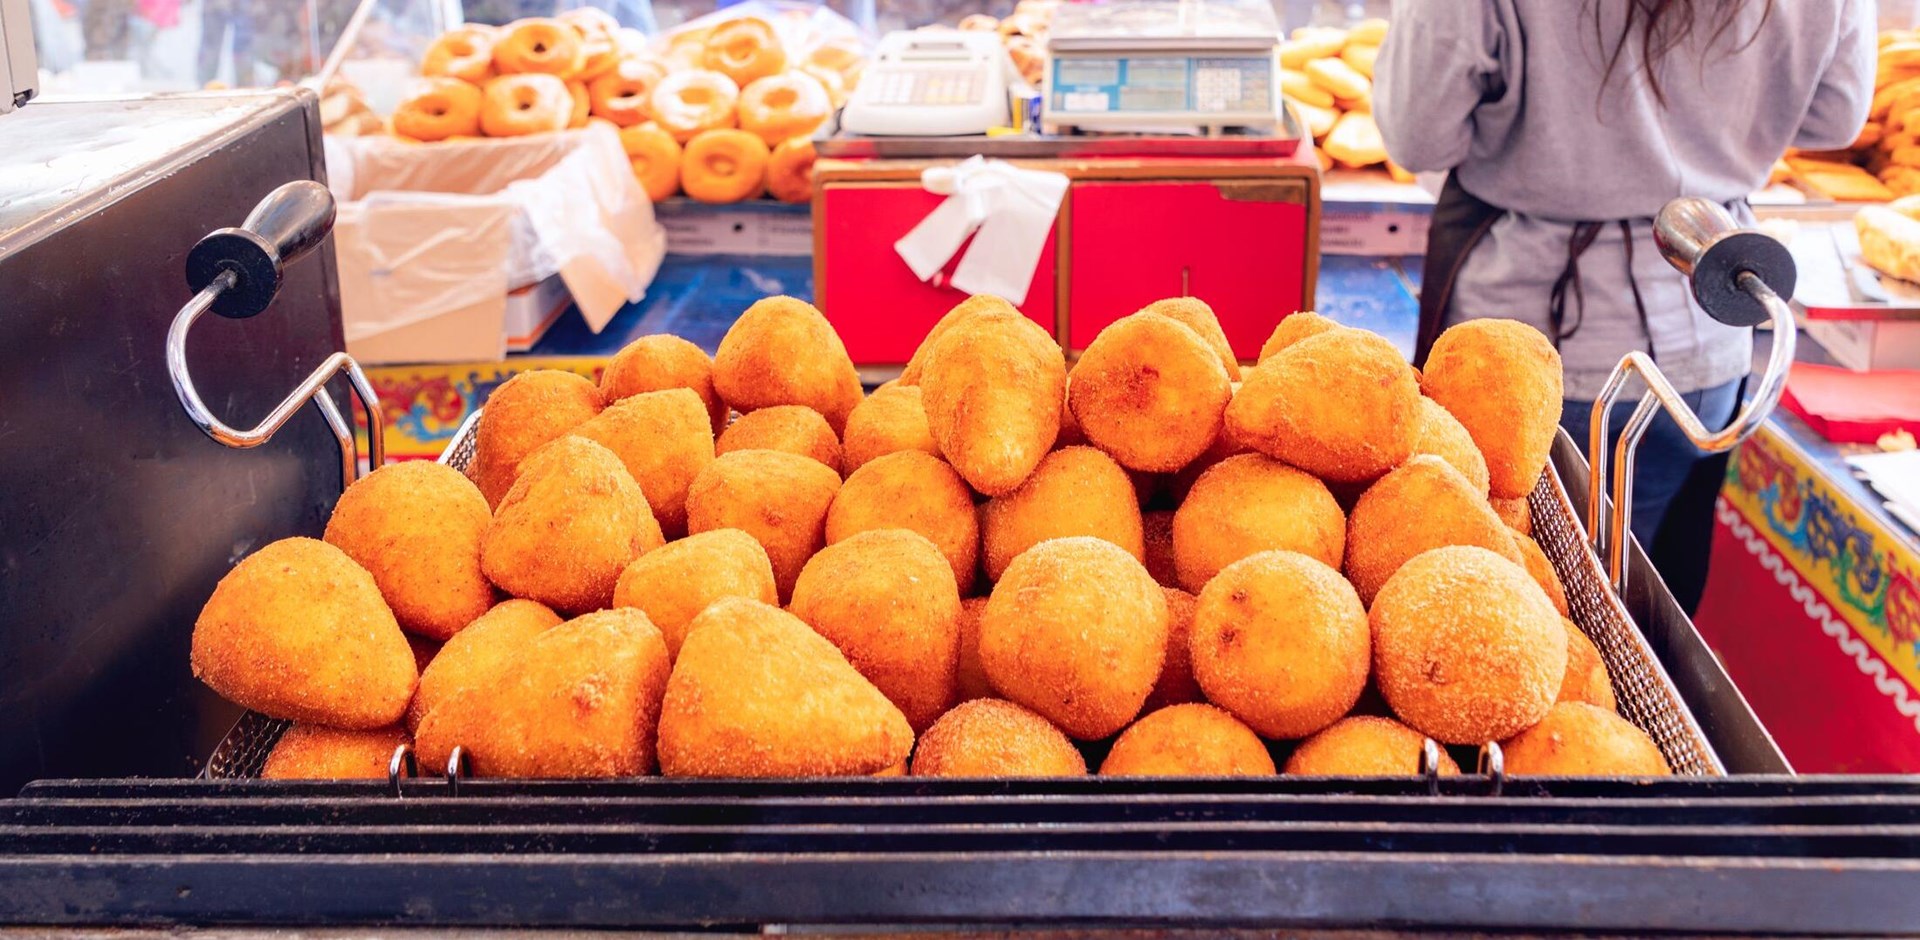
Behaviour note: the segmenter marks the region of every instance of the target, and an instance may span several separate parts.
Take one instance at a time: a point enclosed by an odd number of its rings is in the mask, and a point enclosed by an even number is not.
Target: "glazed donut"
[[[482,94],[479,88],[459,79],[443,77],[424,78],[414,92],[399,104],[393,114],[393,126],[395,134],[421,141],[438,141],[457,136],[473,136],[479,132],[482,107]]]
[[[770,152],[764,141],[752,133],[737,129],[716,129],[702,132],[686,145],[681,162],[681,188],[693,199],[711,203],[733,203],[758,196],[764,188]]]
[[[570,129],[584,127],[589,119],[591,112],[589,91],[585,83],[575,80],[566,83],[571,99],[571,109],[567,127]]]
[[[566,83],[552,74],[533,73],[502,76],[491,81],[484,89],[480,126],[487,136],[506,137],[564,130],[571,119],[573,103]]]
[[[984,31],[989,32],[996,31],[999,25],[999,20],[991,15],[976,13],[962,18],[958,24],[958,29],[962,31]]]
[[[669,36],[664,56],[669,66],[669,72],[704,68],[705,44],[712,31],[709,27],[687,30]]]
[[[429,46],[423,57],[421,73],[426,76],[455,78],[478,85],[493,76],[493,57],[496,31],[491,27],[470,25],[457,28],[442,35]]]
[[[594,7],[581,7],[558,13],[555,18],[574,26],[584,35],[600,34],[611,37],[622,28],[617,18],[604,10]]]
[[[812,196],[812,171],[816,156],[814,144],[810,138],[796,137],[781,142],[773,148],[767,165],[766,188],[773,197],[784,202],[807,202]]]
[[[678,141],[684,143],[703,130],[734,127],[737,118],[735,112],[740,90],[733,80],[720,73],[702,70],[673,72],[656,84],[648,100],[650,117]]]
[[[579,72],[585,61],[584,43],[578,30],[566,23],[551,18],[530,18],[510,23],[494,45],[494,64],[499,74],[546,73],[564,79],[572,78]]]
[[[758,79],[785,71],[787,61],[785,50],[778,35],[767,21],[754,17],[743,17],[718,25],[705,43],[704,63],[706,68],[723,73],[743,87]]]
[[[831,112],[831,102],[825,87],[816,79],[803,73],[793,72],[759,79],[742,90],[737,106],[740,127],[761,137],[770,147],[790,138],[809,135],[824,122]]]
[[[621,62],[622,52],[611,34],[587,33],[581,35],[583,47],[583,64],[572,79],[582,81],[589,81],[613,70]]]
[[[826,42],[812,50],[805,59],[806,64],[817,65],[845,75],[855,68],[862,60],[862,54],[857,42],[849,39],[834,39]]]
[[[629,58],[619,63],[614,70],[593,80],[588,86],[592,113],[622,127],[636,126],[649,118],[648,98],[653,90],[666,76],[666,68],[655,60]]]
[[[807,63],[798,67],[795,71],[812,77],[821,83],[827,93],[831,107],[836,109],[845,104],[847,97],[847,80],[841,73],[813,63]]]
[[[623,129],[620,133],[621,142],[630,161],[635,178],[651,200],[657,203],[671,197],[679,188],[682,147],[671,135],[654,123],[650,122]]]

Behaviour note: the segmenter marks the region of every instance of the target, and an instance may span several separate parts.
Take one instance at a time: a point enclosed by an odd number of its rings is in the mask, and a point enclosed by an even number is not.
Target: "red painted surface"
[[[1763,724],[1767,727],[1798,773],[1912,773],[1920,771],[1920,733],[1912,719],[1904,717],[1856,662],[1791,593],[1723,522],[1717,522],[1709,580],[1695,623]],[[1903,682],[1889,669],[1890,681]],[[1804,572],[1797,572],[1802,584],[1808,583]]]
[[[933,324],[967,295],[943,284],[964,254],[965,248],[950,261],[937,286],[919,281],[892,246],[947,197],[926,192],[916,182],[882,186],[828,186],[823,217],[824,284],[817,286],[819,307],[838,332],[856,365],[895,365],[905,363]],[[1042,252],[1022,312],[1053,334],[1056,304],[1056,242],[1050,238]]]
[[[1252,360],[1281,318],[1303,308],[1305,278],[1307,207],[1301,204],[1230,200],[1210,181],[1149,183],[1077,181],[1070,191],[1069,343],[1081,350],[1108,324],[1156,300],[1182,295],[1184,268],[1186,293],[1206,301],[1214,310],[1236,355]]]

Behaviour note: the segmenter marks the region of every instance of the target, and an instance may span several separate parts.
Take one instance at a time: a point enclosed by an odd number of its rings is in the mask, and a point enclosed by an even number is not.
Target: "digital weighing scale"
[[[1050,130],[1129,131],[1196,129],[1213,132],[1232,127],[1272,131],[1281,126],[1278,49],[1282,31],[1269,0],[1120,0],[1104,3],[1065,3],[1058,9],[1048,37],[1049,59],[1041,123]]]

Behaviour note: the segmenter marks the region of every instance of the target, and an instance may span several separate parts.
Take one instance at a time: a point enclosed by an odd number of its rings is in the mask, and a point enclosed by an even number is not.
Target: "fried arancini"
[[[1520,321],[1497,319],[1471,319],[1449,328],[1437,338],[1425,363],[1421,382],[1424,393],[1446,409],[1465,427],[1482,452],[1489,469],[1491,495],[1510,499],[1530,494],[1546,464],[1559,424],[1563,393],[1562,363],[1558,352],[1544,334]]]
[[[1173,544],[1173,523],[1175,512],[1171,510],[1150,510],[1142,513],[1143,533],[1143,563],[1157,582],[1167,587],[1178,587],[1180,583],[1178,577]]]
[[[599,387],[607,404],[639,394],[685,387],[698,395],[711,419],[710,434],[717,435],[726,427],[730,410],[713,388],[712,376],[713,362],[704,350],[686,339],[669,334],[655,334],[638,338],[620,350],[608,363],[601,375]]]
[[[442,641],[485,612],[494,600],[493,588],[480,571],[480,542],[492,512],[475,485],[456,470],[429,461],[409,461],[381,467],[350,485],[340,497],[326,526],[325,541],[339,548],[371,574],[402,629]]]
[[[1299,311],[1281,319],[1260,350],[1257,362],[1263,363],[1295,343],[1313,336],[1342,328],[1338,323],[1313,311]]]
[[[900,451],[919,451],[938,456],[940,450],[932,437],[922,403],[922,393],[918,386],[890,384],[877,389],[853,409],[848,418],[843,445],[843,465],[848,476],[875,458]]]
[[[1169,706],[1145,715],[1119,735],[1098,771],[1103,776],[1254,776],[1276,774],[1275,764],[1265,745],[1254,731],[1225,711],[1202,702]]]
[[[502,500],[482,541],[482,567],[490,581],[512,595],[538,601],[564,613],[592,612],[610,606],[618,576],[638,556],[664,543],[662,532],[640,488],[612,450],[583,437],[565,436],[539,449],[524,461],[521,476]]]
[[[692,390],[678,388],[632,395],[609,405],[601,414],[574,429],[573,434],[598,442],[616,455],[640,487],[665,537],[675,539],[686,533],[686,493],[693,479],[714,459],[714,441],[703,404]]]
[[[193,626],[190,659],[193,675],[229,701],[270,716],[352,730],[378,728],[398,722],[414,692],[418,677],[411,649],[371,575],[333,545],[309,538],[288,538],[268,544],[241,561],[218,583]]]
[[[1198,594],[1218,571],[1232,563],[1263,550],[1297,551],[1332,567],[1340,565],[1345,547],[1346,519],[1326,486],[1314,477],[1260,454],[1247,454],[1227,458],[1201,475],[1175,514],[1173,525],[1174,552],[1181,587]]]
[[[1604,661],[1592,639],[1572,621],[1563,617],[1562,622],[1568,637],[1568,663],[1566,672],[1556,700],[1560,702],[1579,701],[1610,710],[1617,710],[1617,702]]]
[[[983,597],[963,598],[961,614],[958,621],[960,639],[956,673],[956,700],[961,702],[994,696],[995,692],[980,659],[979,644],[980,622],[989,598]]]
[[[986,503],[982,516],[982,538],[987,578],[997,582],[1015,557],[1045,540],[1075,536],[1091,536],[1114,544],[1138,561],[1145,555],[1142,518],[1134,485],[1124,471],[1107,454],[1090,447],[1070,447],[1047,454],[1023,485]]]
[[[1669,776],[1673,772],[1657,746],[1645,732],[1613,712],[1581,702],[1564,702],[1554,705],[1540,722],[1503,743],[1506,772],[1513,775],[1552,776]]]
[[[911,773],[916,776],[943,777],[1030,777],[1081,776],[1087,773],[1084,757],[1058,728],[1036,713],[1011,702],[987,697],[966,701],[947,712],[922,734],[913,754]]]
[[[750,535],[738,529],[723,528],[692,535],[645,553],[625,568],[615,587],[613,606],[639,608],[662,633],[671,658],[676,656],[693,619],[717,598],[735,596],[777,605],[778,596],[770,561],[764,548]]]
[[[1014,559],[996,586],[982,615],[980,657],[992,685],[1008,699],[1038,712],[1075,738],[1089,740],[1110,736],[1132,721],[1157,681],[1165,659],[1168,614],[1164,594],[1135,557],[1106,541],[1085,536],[1044,541]]]
[[[694,534],[725,528],[740,529],[758,541],[768,555],[781,597],[789,596],[802,567],[825,543],[825,519],[842,482],[837,474],[816,460],[778,451],[748,450],[732,452],[718,457],[695,480],[688,494],[689,531]]]
[[[997,296],[981,294],[968,297],[953,307],[929,328],[896,381],[903,386],[917,386],[932,346],[956,323],[974,314],[984,312],[1019,315],[1018,310],[1005,300]]]
[[[1518,534],[1531,536],[1532,531],[1530,502],[1528,496],[1509,498],[1493,497],[1488,501],[1502,521]]]
[[[1367,682],[1370,658],[1370,634],[1366,611],[1352,589],[1334,569],[1298,552],[1270,551],[1252,555],[1224,568],[1199,595],[1190,638],[1192,671],[1208,700],[1224,708],[1264,736],[1279,739],[1300,739],[1321,730],[1351,711]]]
[[[1571,614],[1564,588],[1552,564],[1536,541],[1526,535],[1514,533],[1513,538],[1522,563],[1530,575],[1542,589],[1561,616],[1566,617]]]
[[[778,405],[802,405],[820,413],[837,434],[844,429],[847,415],[863,396],[858,374],[841,340],[823,315],[812,305],[792,297],[778,296],[758,300],[745,311],[722,338],[714,361],[713,380],[716,391],[729,406],[743,413]]]
[[[903,529],[915,532],[932,542],[952,568],[957,591],[963,596],[973,592],[980,544],[979,521],[969,488],[953,468],[937,457],[914,450],[884,455],[867,463],[845,480],[827,513],[825,536],[830,546],[859,533],[884,529]]]
[[[1231,433],[1252,448],[1333,483],[1362,483],[1377,479],[1413,453],[1418,427],[1420,388],[1414,373],[1391,342],[1371,332],[1339,328],[1302,339],[1251,369],[1226,412]]]
[[[598,611],[544,630],[523,646],[511,670],[487,684],[462,691],[425,713],[415,743],[424,766],[443,767],[455,746],[464,747],[476,777],[591,778],[644,775],[655,770],[655,734],[670,667],[666,648],[658,630],[636,609]]]
[[[1301,742],[1285,763],[1283,772],[1292,775],[1325,776],[1410,776],[1418,774],[1425,736],[1390,717],[1354,716],[1339,721]],[[1444,749],[1437,749],[1439,775],[1459,775],[1460,768]]]
[[[961,605],[946,558],[922,535],[903,529],[883,529],[858,533],[821,549],[804,567],[795,585],[789,610],[834,644],[853,666],[898,707],[916,732],[926,729],[955,702]]]
[[[1179,322],[1193,330],[1219,358],[1230,380],[1236,382],[1242,378],[1240,365],[1212,308],[1202,300],[1192,297],[1178,297],[1159,300],[1148,305],[1137,312],[1158,314]]]
[[[1193,674],[1190,637],[1198,600],[1193,595],[1174,587],[1162,587],[1169,615],[1167,652],[1160,676],[1143,707],[1144,711],[1152,711],[1170,705],[1204,701],[1204,696]]]
[[[1444,459],[1462,474],[1478,494],[1484,498],[1488,491],[1489,479],[1487,465],[1478,447],[1462,425],[1444,408],[1422,396],[1419,402],[1418,428],[1413,453],[1434,455]]]
[[[906,760],[915,738],[904,716],[825,639],[798,618],[775,607],[742,598],[722,598],[695,617],[668,682],[660,720],[659,753],[662,772],[668,776],[725,777],[859,776],[878,773]]]
[[[1369,604],[1388,578],[1408,560],[1428,550],[1451,545],[1474,545],[1491,550],[1518,564],[1522,560],[1511,533],[1462,474],[1440,457],[1419,454],[1390,472],[1363,493],[1353,507],[1347,524],[1345,572],[1364,603]]]
[[[754,449],[782,451],[814,459],[839,474],[842,467],[842,449],[838,437],[819,413],[805,406],[783,405],[760,409],[735,419],[716,441],[715,454]]]
[[[1075,364],[1067,388],[1067,404],[1086,439],[1130,470],[1165,473],[1179,470],[1203,454],[1219,434],[1231,393],[1230,380],[1216,354],[1196,332],[1179,322],[1155,313],[1141,312],[1120,319],[1102,329]]]
[[[1475,744],[1507,738],[1545,717],[1565,679],[1568,644],[1561,619],[1521,566],[1483,548],[1453,545],[1428,551],[1403,564],[1381,589],[1370,611],[1376,684],[1399,719],[1442,743]]]
[[[604,405],[602,395],[592,381],[573,373],[557,370],[532,370],[514,375],[489,395],[475,429],[475,451],[469,473],[490,506],[497,507],[519,475],[521,462],[531,453],[598,414]]]
[[[985,310],[959,317],[929,348],[919,380],[929,428],[944,457],[974,489],[988,496],[1004,495],[1022,484],[1052,447],[1060,430],[1060,410],[1065,402],[1066,369],[1063,350],[1044,329],[1020,314]]]
[[[456,634],[422,672],[416,692],[406,714],[406,727],[416,732],[421,721],[434,707],[468,689],[493,685],[516,669],[523,653],[537,635],[561,623],[562,618],[544,605],[524,599],[511,599],[498,604]]]
[[[284,732],[269,753],[260,773],[261,779],[386,779],[393,753],[400,745],[409,743],[409,736],[403,728],[393,726],[364,730],[344,730],[304,723],[295,723]]]

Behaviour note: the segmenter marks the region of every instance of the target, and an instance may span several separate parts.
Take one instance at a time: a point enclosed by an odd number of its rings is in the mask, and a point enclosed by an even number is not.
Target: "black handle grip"
[[[277,294],[286,268],[318,247],[331,231],[336,215],[335,201],[326,187],[316,182],[303,180],[283,184],[264,198],[244,220],[242,227],[216,230],[197,243],[187,257],[187,277],[190,288],[198,293],[223,273],[232,272],[236,282],[214,301],[212,311],[231,318],[248,318],[262,312]]]

